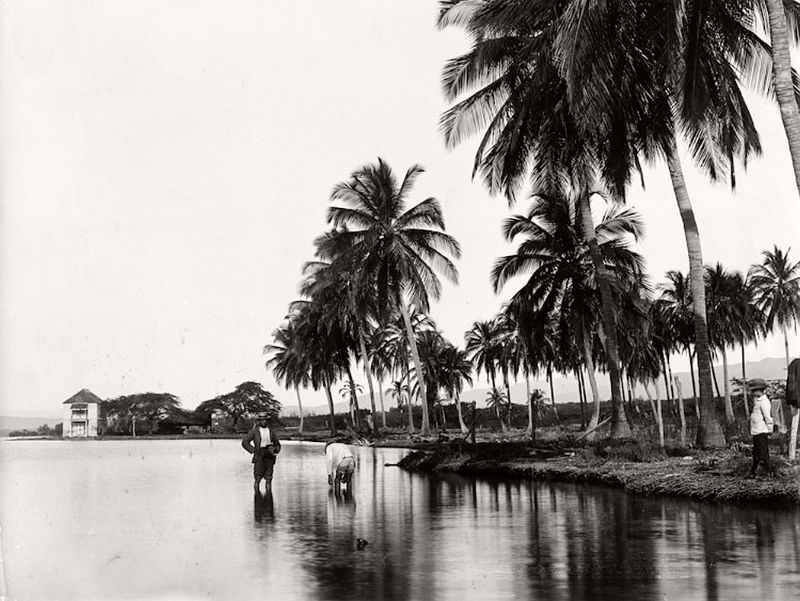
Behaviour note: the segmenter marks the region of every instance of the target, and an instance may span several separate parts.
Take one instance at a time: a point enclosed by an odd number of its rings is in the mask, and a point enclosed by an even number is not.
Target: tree
[[[328,221],[336,229],[345,249],[332,262],[358,263],[355,282],[356,289],[375,289],[377,305],[384,312],[393,307],[397,308],[403,317],[407,337],[416,370],[421,374],[422,368],[410,317],[409,304],[413,302],[421,311],[427,311],[430,299],[438,299],[442,290],[438,272],[457,283],[457,271],[452,259],[460,257],[460,246],[456,240],[444,232],[445,226],[440,204],[433,198],[428,198],[408,209],[406,198],[423,167],[412,165],[399,185],[388,163],[379,158],[377,163],[367,164],[353,172],[350,179],[335,186],[331,198],[333,205],[329,208]],[[422,435],[431,434],[427,404],[422,403]],[[420,379],[423,399],[427,396],[424,377]]]
[[[304,418],[302,404],[299,387],[306,387],[310,382],[310,366],[303,352],[296,325],[290,315],[284,324],[272,332],[273,344],[265,345],[263,352],[268,358],[265,365],[267,369],[271,369],[274,376],[278,382],[282,382],[287,390],[292,386],[295,390],[297,397],[299,416],[300,420],[298,431],[302,434]]]
[[[135,419],[143,420],[148,426],[148,433],[153,434],[159,421],[168,416],[180,407],[180,402],[176,396],[168,393],[153,393],[149,392],[118,397],[112,400],[108,406],[107,415],[126,416],[131,420],[131,431],[135,437]]]
[[[597,287],[597,275],[580,220],[576,196],[539,196],[535,197],[530,211],[524,215],[514,215],[505,221],[503,231],[508,242],[519,240],[515,253],[496,260],[491,273],[491,280],[496,292],[500,291],[509,279],[526,274],[527,279],[509,303],[509,311],[521,327],[547,321],[564,323],[561,332],[569,332],[576,347],[580,349],[588,369],[595,402],[595,411],[589,427],[595,427],[599,418],[599,397],[594,380],[594,340],[599,331],[599,297]],[[595,229],[606,273],[613,274],[615,283],[615,304],[620,304],[622,295],[630,291],[630,283],[642,284],[644,272],[642,258],[628,247],[628,238],[636,239],[643,233],[639,216],[633,211],[610,208]],[[625,419],[624,411],[619,411],[618,419]]]
[[[795,327],[800,317],[800,261],[792,263],[789,257],[789,249],[785,252],[774,246],[772,251],[762,251],[763,260],[760,265],[754,265],[750,271],[750,279],[756,298],[757,305],[765,317],[765,328],[770,333],[776,328],[780,329],[784,337],[787,369],[790,361],[788,337],[789,327]]]
[[[231,392],[218,396],[213,399],[224,413],[232,419],[231,429],[235,430],[239,419],[243,416],[264,412],[268,413],[270,420],[277,420],[280,414],[282,405],[269,391],[264,390],[261,384],[253,381],[247,381],[240,384]]]
[[[455,404],[460,428],[463,434],[468,434],[468,429],[463,419],[459,394],[463,391],[464,383],[473,384],[472,375],[473,365],[468,358],[466,350],[460,349],[448,343],[442,351],[440,366],[439,383],[446,393]]]
[[[726,417],[728,423],[732,423],[734,418],[730,387],[730,381],[726,348],[737,342],[737,323],[741,317],[734,300],[739,292],[740,279],[718,263],[713,267],[708,266],[706,271],[707,291],[706,297],[709,323],[709,338],[712,348],[718,349],[721,353],[723,364],[724,393]]]

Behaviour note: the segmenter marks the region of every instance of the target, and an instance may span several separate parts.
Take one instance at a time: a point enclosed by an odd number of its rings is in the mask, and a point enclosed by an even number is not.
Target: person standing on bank
[[[771,413],[771,402],[766,394],[767,384],[765,380],[757,378],[748,382],[748,390],[753,393],[755,398],[750,416],[750,432],[753,438],[753,462],[749,477],[754,477],[759,464],[763,464],[767,474],[773,474],[769,453],[769,436],[773,429],[774,424]]]
[[[334,490],[338,489],[342,483],[347,484],[349,488],[355,468],[355,459],[351,451],[348,446],[342,443],[334,443],[328,442],[325,447],[327,463],[328,484],[334,486]]]
[[[257,420],[253,427],[245,434],[241,443],[243,448],[252,455],[254,482],[254,488],[257,493],[260,489],[260,481],[265,479],[266,490],[271,490],[273,472],[276,456],[281,450],[281,443],[273,429],[269,427],[269,412],[259,412],[257,416]]]

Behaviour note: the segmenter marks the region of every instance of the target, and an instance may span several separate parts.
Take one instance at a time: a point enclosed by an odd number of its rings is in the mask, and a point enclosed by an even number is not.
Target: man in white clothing
[[[767,384],[765,380],[758,378],[748,381],[748,389],[756,396],[750,416],[750,432],[753,437],[753,462],[749,476],[754,477],[758,466],[763,463],[767,474],[773,473],[769,455],[769,436],[773,429],[774,424],[771,412],[771,402],[766,394]]]
[[[338,488],[343,483],[349,486],[355,469],[355,458],[348,446],[342,443],[327,443],[325,449],[327,463],[328,483]]]

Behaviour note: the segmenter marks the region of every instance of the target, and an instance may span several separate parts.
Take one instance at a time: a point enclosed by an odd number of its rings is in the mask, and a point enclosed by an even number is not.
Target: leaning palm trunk
[[[724,391],[726,418],[728,423],[732,424],[734,420],[734,416],[730,388],[728,366],[726,350],[723,344],[721,351],[723,366],[723,376],[724,380],[723,385]]]
[[[679,379],[675,376],[674,381],[679,404],[680,430],[681,447],[686,447],[686,442],[687,434],[685,412],[682,391],[682,386]]]
[[[742,391],[746,420],[749,416],[750,412],[748,398],[746,374],[745,363],[745,344],[743,336],[740,341],[741,347],[741,358],[742,380]]]
[[[620,380],[620,361],[615,314],[609,276],[597,240],[592,216],[588,189],[583,189],[579,199],[582,227],[589,249],[601,298],[601,311],[606,337],[606,353],[611,386],[612,404],[612,415],[611,438],[625,438],[631,436],[631,431],[625,415]]]
[[[533,434],[533,405],[531,396],[530,385],[530,380],[527,374],[525,379],[526,385],[526,393],[528,412],[528,426],[526,432],[529,436]]]
[[[593,404],[593,410],[586,432],[593,432],[587,436],[587,440],[596,437],[596,428],[599,422],[600,412],[600,398],[595,373],[595,367],[593,362],[590,344],[587,338],[584,337],[583,345],[584,357],[586,364],[586,370],[592,392]]]
[[[461,407],[460,396],[456,390],[454,401],[455,399],[455,402],[459,424],[460,429],[463,434],[467,434],[469,430],[465,424],[463,418]]]
[[[416,339],[408,310],[404,302],[400,301],[399,304],[405,325],[408,340],[417,374],[419,386],[419,396],[421,400],[422,410],[422,417],[421,434],[424,436],[430,435],[430,426],[427,403],[427,390],[424,373],[417,349]]]
[[[379,387],[378,392],[379,390],[379,399],[380,405],[382,426],[384,429],[387,428],[386,415],[384,406],[383,389],[383,381],[382,377],[378,379]]]
[[[329,382],[326,377],[324,380],[324,386],[327,398],[329,410],[331,435],[334,436],[338,433],[335,426],[335,414],[333,400]]]
[[[772,62],[773,80],[776,94],[792,160],[797,189],[800,193],[800,113],[795,97],[791,71],[791,62],[786,17],[782,0],[767,0],[766,4],[769,17],[770,39],[772,51]]]
[[[415,428],[413,418],[411,390],[410,369],[407,368],[406,371],[407,394],[407,398],[408,426],[408,430],[409,434],[413,434],[415,432]]]
[[[552,369],[551,365],[548,365],[548,377],[549,385],[551,396],[551,402],[556,422],[560,427],[560,420],[557,409],[554,391],[553,380]]]
[[[300,418],[298,432],[301,433],[303,432],[303,428],[304,418],[302,404],[298,385],[295,385],[295,388],[297,399],[298,404],[299,420]]]
[[[367,352],[366,344],[360,328],[358,330],[358,334],[360,349],[364,365],[364,369],[367,380],[370,398],[371,408],[373,423],[376,423],[376,410],[374,390]]]
[[[676,142],[673,137],[668,153],[667,161],[677,203],[683,223],[690,266],[690,284],[693,302],[695,333],[695,347],[697,360],[700,400],[702,408],[696,441],[698,446],[702,448],[716,447],[720,448],[725,446],[725,439],[714,408],[711,377],[711,368],[706,314],[704,269],[699,231],[695,218],[684,179]]]

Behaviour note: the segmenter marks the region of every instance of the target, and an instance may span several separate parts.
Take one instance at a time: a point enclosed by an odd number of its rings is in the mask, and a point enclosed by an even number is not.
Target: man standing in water
[[[264,478],[267,491],[271,490],[271,486],[273,475],[273,470],[277,455],[281,449],[281,444],[273,429],[269,427],[269,412],[259,412],[257,416],[257,420],[253,427],[244,436],[241,444],[246,451],[254,456],[252,457],[254,480],[254,488],[257,493],[260,489],[260,482]]]
[[[342,483],[348,484],[348,490],[355,468],[355,459],[348,446],[342,443],[334,443],[328,442],[325,448],[327,462],[328,484],[333,486],[336,491]]]

